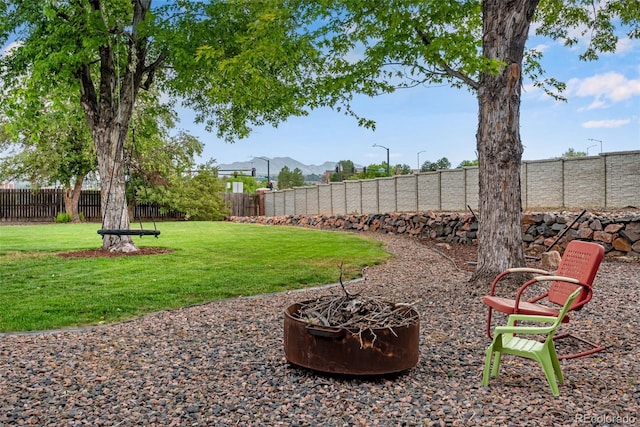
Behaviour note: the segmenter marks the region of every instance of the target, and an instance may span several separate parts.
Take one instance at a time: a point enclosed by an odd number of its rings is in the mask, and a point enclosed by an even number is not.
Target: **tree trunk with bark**
[[[65,212],[71,216],[73,222],[77,223],[80,222],[79,211],[79,201],[81,194],[84,177],[82,176],[77,176],[72,189],[69,181],[65,186],[64,194]]]
[[[119,123],[115,124],[104,132],[94,137],[98,162],[98,169],[101,180],[101,204],[102,226],[103,230],[130,229],[130,219],[126,196],[126,183],[124,153],[124,136]],[[102,248],[114,252],[133,252],[138,250],[130,236],[104,234]]]
[[[478,245],[478,267],[470,282],[484,289],[495,276],[509,267],[524,266],[525,262],[522,241],[522,208],[520,178],[521,161],[523,149],[519,131],[523,57],[530,24],[539,0],[518,1],[490,0],[483,2],[483,53],[487,58],[501,61],[505,64],[499,74],[483,73],[478,91],[479,121],[477,137],[477,147],[479,159],[479,222]]]

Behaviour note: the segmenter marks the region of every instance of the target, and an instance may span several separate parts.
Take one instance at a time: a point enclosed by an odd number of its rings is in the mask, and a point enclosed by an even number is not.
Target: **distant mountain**
[[[329,170],[334,170],[338,161],[327,161],[320,165],[307,165],[289,157],[276,157],[272,158],[268,158],[269,173],[272,179],[276,179],[280,171],[286,166],[292,171],[297,168],[300,169],[305,176],[313,174],[322,175]],[[225,175],[234,171],[245,171],[245,174],[250,174],[253,167],[256,167],[256,174],[260,176],[267,176],[267,161],[261,158],[255,157],[251,160],[242,162],[236,162],[228,164],[218,164],[217,167],[221,171],[221,175]]]

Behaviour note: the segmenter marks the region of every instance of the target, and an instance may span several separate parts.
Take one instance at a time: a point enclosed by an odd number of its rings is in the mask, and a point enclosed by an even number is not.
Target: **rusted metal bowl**
[[[286,309],[284,315],[284,346],[286,358],[291,364],[326,373],[360,376],[377,375],[396,373],[410,369],[417,364],[419,355],[419,317],[414,309],[407,307],[406,317],[416,318],[415,321],[406,326],[394,327],[393,331],[387,328],[364,331],[360,336],[356,331],[340,328],[311,325],[294,316],[305,302],[293,304]]]

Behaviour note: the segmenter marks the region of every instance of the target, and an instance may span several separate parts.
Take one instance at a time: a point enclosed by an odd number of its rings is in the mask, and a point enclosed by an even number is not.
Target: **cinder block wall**
[[[455,211],[465,211],[470,207],[477,210],[479,200],[478,189],[478,168],[457,169],[382,178],[317,185],[313,191],[305,187],[265,193],[265,216],[294,215],[313,215],[378,214],[394,212]],[[640,151],[605,153],[595,156],[522,162],[521,175],[523,210],[548,209],[613,208],[632,206],[640,207]]]

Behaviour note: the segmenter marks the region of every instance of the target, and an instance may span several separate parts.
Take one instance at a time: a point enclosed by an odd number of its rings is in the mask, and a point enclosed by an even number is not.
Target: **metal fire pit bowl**
[[[341,328],[311,325],[293,316],[305,302],[293,304],[286,309],[284,315],[284,347],[287,360],[295,365],[326,373],[359,376],[379,375],[396,373],[410,369],[417,364],[419,353],[419,317],[414,309],[407,307],[406,317],[415,316],[416,321],[406,326],[380,329],[372,329],[375,336],[369,331],[364,331],[359,337],[357,332]]]

